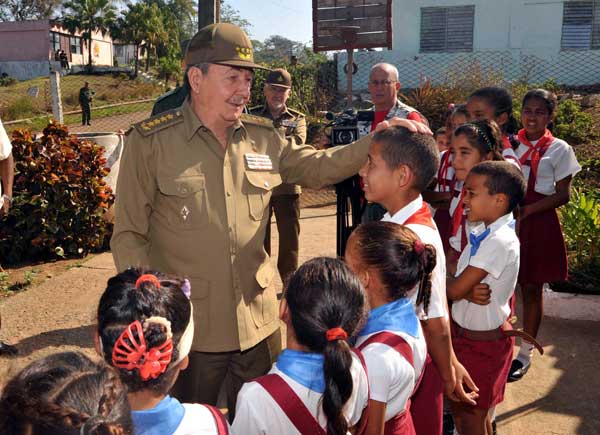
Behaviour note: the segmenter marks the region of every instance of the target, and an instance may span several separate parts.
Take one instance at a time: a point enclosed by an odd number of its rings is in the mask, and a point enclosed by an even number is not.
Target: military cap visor
[[[185,57],[188,65],[196,65],[204,63],[211,63],[236,67],[254,69],[256,68],[268,70],[269,69],[258,64],[254,63],[253,50],[252,44],[248,36],[239,27],[229,23],[215,23],[207,26],[203,28],[193,37],[188,46]]]
[[[278,69],[271,70],[266,79],[266,83],[272,86],[284,88],[288,89],[291,88],[292,83],[291,76],[288,71],[282,68],[276,68]]]

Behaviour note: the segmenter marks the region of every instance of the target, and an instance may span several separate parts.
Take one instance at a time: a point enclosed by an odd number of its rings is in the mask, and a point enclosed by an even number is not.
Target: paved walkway
[[[522,381],[508,385],[505,400],[497,410],[498,433],[502,435],[563,434],[600,435],[600,382],[598,356],[600,352],[600,309],[589,309],[600,305],[600,297],[565,296],[549,293],[546,299],[551,316],[544,319],[540,340],[547,353],[542,357],[536,356],[531,370]],[[0,358],[0,379],[5,380],[10,374],[34,358],[56,351],[79,348],[93,355],[92,336],[95,311],[99,297],[107,280],[114,272],[110,252],[93,257],[80,268],[74,268],[36,287],[2,301],[3,337],[12,337],[21,351],[21,357],[14,359]],[[303,208],[300,260],[304,261],[316,255],[335,255],[335,207]],[[573,318],[579,316],[580,320],[571,320],[555,317],[559,315]],[[277,244],[274,238],[273,248],[275,252]]]

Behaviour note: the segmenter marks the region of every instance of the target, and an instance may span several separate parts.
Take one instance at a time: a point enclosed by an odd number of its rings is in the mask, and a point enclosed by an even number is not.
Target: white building
[[[393,5],[393,50],[354,53],[354,62],[360,67],[353,79],[354,90],[367,89],[369,67],[378,62],[388,62],[397,66],[401,75],[400,79],[404,88],[418,87],[421,78],[429,78],[434,83],[444,82],[450,73],[455,75],[476,64],[485,69],[493,69],[501,73],[505,81],[525,78],[531,83],[553,78],[559,83],[574,85],[600,83],[600,0],[394,0]],[[340,90],[346,89],[343,68],[347,61],[347,55],[341,52],[338,56],[338,73]]]

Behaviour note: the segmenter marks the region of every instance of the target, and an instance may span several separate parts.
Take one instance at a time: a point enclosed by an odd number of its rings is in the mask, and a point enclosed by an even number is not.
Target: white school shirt
[[[12,151],[12,147],[8,136],[2,124],[0,119],[0,160],[4,160],[9,157],[9,156]],[[0,196],[2,193],[2,188],[0,183]]]
[[[215,419],[213,415],[206,406],[199,404],[190,404],[184,403],[185,414],[180,424],[172,435],[218,435],[218,430]],[[225,423],[228,427],[229,427],[229,423]]]
[[[417,382],[420,378],[424,367],[427,353],[427,345],[419,322],[419,339],[400,331],[388,331],[405,339],[413,351],[414,369],[410,364],[401,354],[388,345],[380,343],[371,343],[362,349],[366,364],[369,377],[370,393],[370,398],[376,401],[386,403],[385,421],[392,419],[406,408],[407,401],[411,397]],[[378,331],[369,335],[358,337],[355,347],[359,346]]]
[[[454,321],[464,328],[476,331],[485,331],[499,328],[508,318],[511,311],[509,302],[514,292],[519,271],[520,251],[519,239],[514,229],[512,212],[499,218],[490,225],[490,234],[481,243],[474,257],[470,255],[471,247],[470,241],[462,253],[458,261],[456,277],[460,275],[469,265],[486,271],[488,275],[480,282],[488,284],[491,291],[491,299],[489,305],[478,305],[463,299],[453,302],[452,309],[452,317]],[[481,234],[485,229],[485,225],[480,224],[472,231],[476,234]]]
[[[273,434],[302,435],[268,392],[257,382],[249,382],[244,384],[238,394],[235,418],[231,429],[234,434],[257,435]],[[343,409],[343,413],[349,423],[350,427],[355,426],[360,421],[363,411],[368,406],[369,392],[367,376],[358,357],[352,352],[353,361],[350,370],[354,385],[352,393]],[[327,421],[321,406],[322,394],[309,389],[294,380],[279,370],[274,364],[268,374],[277,374],[287,383],[298,396],[313,416],[317,416],[320,425],[326,430]]]
[[[415,306],[417,317],[421,320],[432,318],[448,317],[448,312],[446,302],[446,264],[445,255],[441,238],[433,220],[432,221],[434,228],[419,224],[408,224],[407,227],[414,231],[424,244],[430,244],[434,246],[436,251],[436,265],[432,273],[431,280],[431,296],[428,308],[428,313],[425,314],[422,304],[416,306],[417,290],[412,291],[408,296]],[[423,200],[420,194],[419,197],[408,204],[392,216],[388,213],[385,214],[381,221],[396,223],[402,225],[415,213],[423,206]]]
[[[534,190],[539,193],[545,195],[551,195],[556,193],[555,187],[556,183],[569,176],[573,176],[578,173],[581,169],[572,147],[568,143],[563,140],[555,138],[548,148],[543,157],[540,159],[537,174]],[[520,159],[531,147],[521,142],[515,152]],[[530,165],[525,164],[522,168],[525,179],[528,180],[531,170]],[[536,145],[538,141],[532,141],[531,144]],[[530,163],[531,156],[527,159]]]
[[[446,169],[444,178],[443,182],[439,178],[437,181],[436,186],[434,190],[437,192],[450,192],[450,183],[454,180],[455,176],[455,171],[451,164],[452,160],[452,154],[449,154],[448,159],[448,165]],[[440,153],[440,162],[445,158],[445,154],[450,152],[449,150],[445,150]]]

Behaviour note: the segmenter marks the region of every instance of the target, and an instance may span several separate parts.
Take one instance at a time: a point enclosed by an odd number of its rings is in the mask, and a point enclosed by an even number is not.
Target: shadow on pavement
[[[41,333],[37,335],[31,336],[22,340],[16,344],[19,351],[19,357],[23,357],[45,348],[53,346],[57,347],[66,345],[84,348],[93,348],[94,344],[93,340],[94,326],[93,324],[73,328],[53,330]]]

